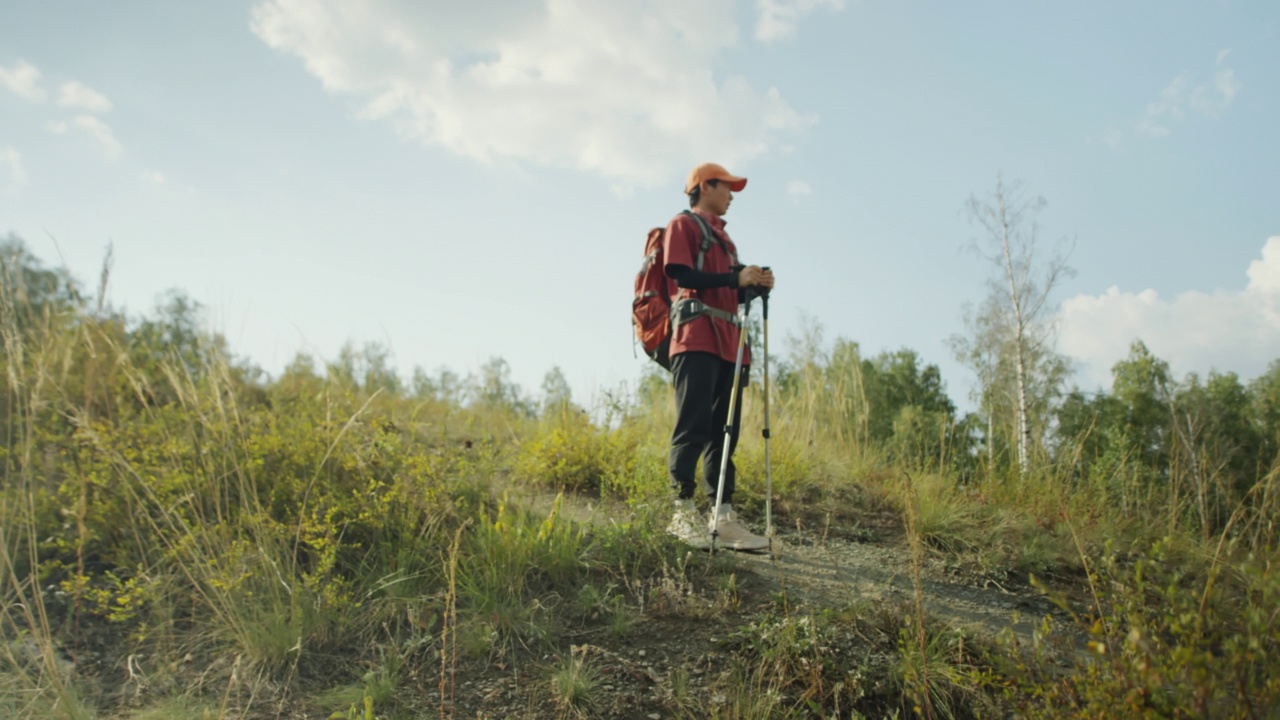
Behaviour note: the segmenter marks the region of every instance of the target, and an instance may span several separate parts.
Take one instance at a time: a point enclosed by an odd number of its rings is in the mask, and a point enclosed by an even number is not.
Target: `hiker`
[[[746,187],[747,179],[735,176],[716,163],[700,164],[689,173],[685,188],[691,211],[677,215],[665,228],[663,247],[665,275],[673,281],[674,325],[668,349],[678,411],[669,454],[669,475],[677,496],[675,512],[668,531],[697,548],[710,548],[711,520],[701,518],[694,507],[698,458],[703,457],[703,475],[713,507],[711,517],[718,517],[717,544],[730,549],[751,551],[768,549],[769,539],[750,533],[732,507],[736,473],[731,457],[738,440],[742,402],[736,402],[719,513],[714,509],[724,447],[724,437],[739,345],[738,304],[774,286],[772,271],[739,264],[735,245],[726,233],[724,219],[735,193]],[[740,388],[748,383],[750,359],[744,349]],[[710,231],[712,242],[704,253],[699,253],[705,231]]]

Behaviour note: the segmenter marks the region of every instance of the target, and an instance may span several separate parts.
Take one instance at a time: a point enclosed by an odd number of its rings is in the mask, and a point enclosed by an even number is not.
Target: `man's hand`
[[[772,271],[768,269],[763,269],[758,266],[752,265],[742,268],[738,275],[738,287],[742,288],[758,286],[767,290],[772,289],[774,285],[774,277]]]

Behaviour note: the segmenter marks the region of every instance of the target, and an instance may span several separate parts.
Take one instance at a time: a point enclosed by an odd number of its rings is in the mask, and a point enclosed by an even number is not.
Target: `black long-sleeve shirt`
[[[686,289],[698,290],[722,287],[726,287],[738,290],[738,302],[747,302],[748,298],[758,296],[747,294],[758,288],[739,288],[738,283],[739,273],[743,266],[733,266],[733,271],[726,273],[714,273],[697,270],[688,266],[672,264],[666,266],[666,273],[676,281],[678,287]]]
[[[721,287],[738,288],[738,270],[727,273],[714,273],[697,270],[691,267],[683,265],[667,265],[666,270],[667,275],[674,279],[679,287],[689,289],[697,290]]]

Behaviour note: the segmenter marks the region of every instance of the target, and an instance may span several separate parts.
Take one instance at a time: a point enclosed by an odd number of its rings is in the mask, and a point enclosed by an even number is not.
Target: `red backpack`
[[[670,370],[669,348],[672,324],[671,309],[672,299],[668,294],[668,279],[665,273],[663,250],[665,228],[657,227],[650,230],[647,237],[642,265],[635,279],[635,293],[632,316],[635,335],[647,355],[664,368]],[[702,239],[696,262],[696,270],[702,270],[705,255],[713,242],[713,236],[705,221],[694,212],[683,211],[696,221],[702,233]]]

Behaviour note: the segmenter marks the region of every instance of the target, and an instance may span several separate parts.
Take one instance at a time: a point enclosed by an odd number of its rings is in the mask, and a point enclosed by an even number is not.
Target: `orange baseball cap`
[[[695,167],[690,173],[686,182],[686,194],[690,194],[700,184],[709,180],[718,180],[728,182],[732,191],[737,192],[741,191],[747,184],[747,179],[730,174],[723,166],[713,163],[704,163]]]

